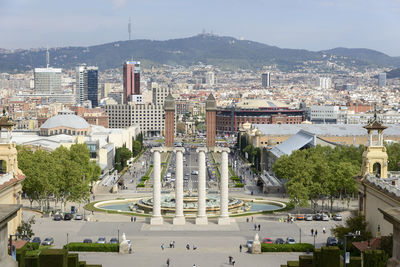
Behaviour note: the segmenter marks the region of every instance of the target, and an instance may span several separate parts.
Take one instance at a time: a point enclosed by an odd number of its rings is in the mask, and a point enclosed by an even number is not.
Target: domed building
[[[40,128],[40,136],[50,136],[54,135],[63,134],[75,136],[87,136],[90,132],[90,125],[86,121],[86,120],[81,117],[77,116],[73,111],[67,110],[63,110],[58,113],[58,115],[52,117],[46,120],[46,121]]]

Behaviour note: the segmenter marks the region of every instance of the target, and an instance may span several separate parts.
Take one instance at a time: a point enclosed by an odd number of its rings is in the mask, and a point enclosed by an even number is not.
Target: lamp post
[[[69,233],[65,234],[67,235],[67,250],[69,250]]]
[[[314,239],[314,250],[315,248],[315,241],[316,235],[315,234],[313,235]]]
[[[349,233],[344,235],[344,252],[343,263],[343,267],[346,267],[346,255],[347,237],[351,237],[355,238],[353,237],[358,236],[360,235],[360,231],[356,231],[355,233]]]
[[[119,228],[118,230],[118,244],[119,242]]]
[[[300,243],[302,243],[301,240],[301,228],[299,228],[300,238]]]

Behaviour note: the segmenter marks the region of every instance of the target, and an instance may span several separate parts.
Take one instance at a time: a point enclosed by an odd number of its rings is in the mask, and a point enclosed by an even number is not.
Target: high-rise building
[[[35,68],[34,71],[34,83],[35,93],[38,94],[61,94],[62,92],[61,81],[61,75],[62,71],[61,68]]]
[[[263,73],[262,76],[262,86],[265,87],[270,87],[271,83],[270,85],[270,72],[266,72],[268,73]]]
[[[206,84],[210,86],[213,86],[215,83],[215,76],[214,72],[210,71],[206,73],[205,76]]]
[[[320,77],[319,80],[319,88],[322,89],[328,90],[331,89],[332,85],[332,82],[331,78],[327,77]]]
[[[123,78],[124,102],[126,103],[130,102],[131,98],[131,95],[139,95],[141,94],[140,87],[140,62],[138,61],[126,61],[123,66]]]
[[[84,64],[76,67],[76,104],[81,105],[86,101],[90,99],[93,108],[98,106],[98,67],[88,66]]]
[[[378,86],[381,87],[385,87],[386,85],[386,74],[384,71],[383,73],[379,73],[378,78]]]
[[[87,67],[87,80],[88,96],[88,100],[90,100],[93,108],[98,107],[99,103],[99,97],[98,78],[98,67]]]

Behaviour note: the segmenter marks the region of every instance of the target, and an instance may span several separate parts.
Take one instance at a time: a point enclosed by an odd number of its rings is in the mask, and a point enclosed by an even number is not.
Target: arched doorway
[[[375,164],[374,162],[373,169],[373,174],[378,178],[382,177],[381,176],[381,164],[377,162]]]

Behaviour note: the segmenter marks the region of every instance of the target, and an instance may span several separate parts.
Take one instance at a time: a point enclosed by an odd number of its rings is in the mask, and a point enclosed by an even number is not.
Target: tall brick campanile
[[[207,97],[206,104],[206,143],[207,147],[213,147],[215,146],[216,136],[216,112],[217,108],[216,101],[213,95],[211,94]]]
[[[164,132],[165,138],[165,146],[168,147],[173,147],[174,145],[175,122],[175,102],[173,96],[169,93],[167,97],[166,97],[164,101],[164,105],[165,117],[164,124],[165,134]]]

